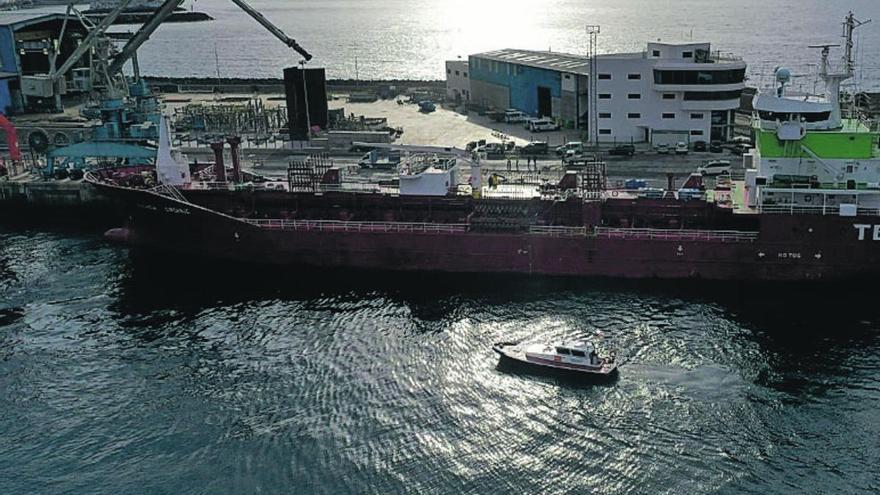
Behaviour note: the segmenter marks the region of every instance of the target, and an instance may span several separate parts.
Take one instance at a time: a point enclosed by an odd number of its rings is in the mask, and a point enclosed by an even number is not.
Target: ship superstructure
[[[835,67],[829,59],[830,49],[837,45],[819,45],[821,56],[819,75],[826,87],[822,96],[788,94],[787,87],[792,75],[787,68],[778,68],[775,72],[777,87],[773,93],[755,95],[753,125],[756,148],[746,156],[746,188],[749,192],[748,205],[763,212],[781,211],[851,215],[858,211],[880,214],[880,150],[878,144],[880,133],[877,123],[863,119],[854,108],[845,116],[841,110],[840,93],[841,83],[853,77],[855,66],[853,58],[853,31],[863,24],[850,13],[844,22],[844,52],[840,64]]]

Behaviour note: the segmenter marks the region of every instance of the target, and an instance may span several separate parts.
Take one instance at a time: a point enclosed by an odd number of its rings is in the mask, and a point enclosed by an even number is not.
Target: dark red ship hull
[[[207,208],[148,191],[97,183],[96,187],[129,207],[127,224],[109,235],[133,246],[164,250],[185,255],[263,264],[410,271],[535,274],[561,276],[593,276],[632,278],[744,280],[835,280],[874,277],[880,272],[880,241],[871,241],[871,231],[860,241],[858,225],[873,225],[875,217],[847,217],[815,215],[749,215],[756,231],[717,233],[707,230],[549,227],[535,228],[528,232],[476,232],[465,224],[425,224],[290,220],[247,221]],[[594,208],[609,208],[597,202]]]

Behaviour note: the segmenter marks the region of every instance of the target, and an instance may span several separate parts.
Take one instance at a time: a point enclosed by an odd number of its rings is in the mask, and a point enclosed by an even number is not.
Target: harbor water
[[[212,493],[477,493],[877,493],[880,489],[880,312],[873,292],[851,287],[738,286],[727,283],[635,283],[457,275],[419,276],[266,269],[136,253],[104,243],[98,234],[0,229],[0,493]],[[544,341],[588,337],[615,348],[624,363],[617,383],[599,386],[499,369],[490,344],[504,340]]]
[[[652,0],[648,8],[644,0],[482,0],[477,2],[462,0],[287,0],[255,0],[250,2],[315,56],[311,66],[326,67],[329,78],[368,79],[444,79],[444,61],[480,52],[508,48],[548,50],[581,54],[588,53],[587,25],[600,25],[599,53],[643,51],[648,41],[710,41],[714,49],[741,55],[749,65],[750,86],[763,86],[772,82],[773,69],[781,64],[793,70],[792,88],[813,91],[820,53],[808,45],[842,42],[840,21],[851,9],[859,19],[880,19],[880,2],[869,0],[830,2],[826,0]],[[281,77],[283,68],[297,64],[299,57],[227,0],[200,0],[186,4],[211,15],[216,21],[163,25],[138,52],[142,72],[155,76],[202,77]],[[871,47],[880,46],[880,29],[872,25],[857,32],[855,59],[859,68],[853,82],[863,89],[880,90],[880,53]]]

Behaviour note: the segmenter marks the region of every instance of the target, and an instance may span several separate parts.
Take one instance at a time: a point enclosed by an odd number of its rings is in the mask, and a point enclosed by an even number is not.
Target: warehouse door
[[[538,117],[552,117],[552,105],[550,88],[541,86],[537,86]]]

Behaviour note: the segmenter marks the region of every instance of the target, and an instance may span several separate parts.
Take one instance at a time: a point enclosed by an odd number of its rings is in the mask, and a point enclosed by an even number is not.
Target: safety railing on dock
[[[616,228],[600,227],[595,229],[595,235],[600,238],[615,239],[640,240],[700,241],[731,242],[754,242],[758,236],[757,232],[721,230],[656,229],[638,228]]]
[[[468,224],[419,223],[405,222],[366,222],[323,220],[256,219],[241,219],[246,222],[264,229],[275,230],[334,232],[390,233],[442,233],[446,234],[467,232]]]

